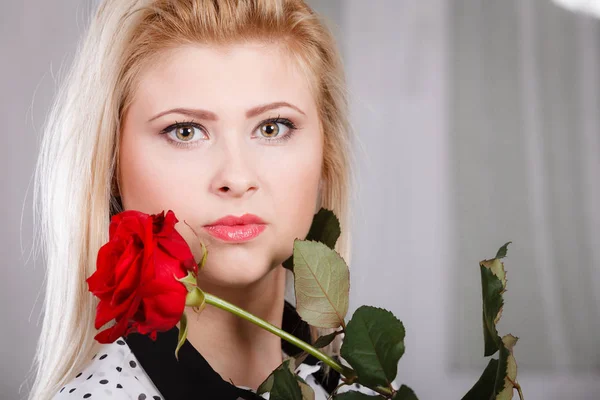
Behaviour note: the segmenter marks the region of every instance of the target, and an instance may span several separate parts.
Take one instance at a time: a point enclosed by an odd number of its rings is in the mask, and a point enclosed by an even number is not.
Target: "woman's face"
[[[184,221],[194,229],[209,251],[207,263],[200,276],[207,284],[221,286],[242,286],[258,281],[292,254],[294,239],[306,237],[316,209],[323,156],[323,135],[320,128],[316,105],[307,80],[288,56],[273,45],[256,43],[223,47],[199,46],[178,47],[163,54],[160,62],[145,70],[130,108],[124,117],[120,142],[120,189],[124,208],[153,214],[172,209],[180,221],[177,226],[199,261],[201,253],[197,238]],[[263,220],[262,232],[249,240],[227,240],[216,237],[205,226],[225,216],[239,217],[245,214],[254,214]]]

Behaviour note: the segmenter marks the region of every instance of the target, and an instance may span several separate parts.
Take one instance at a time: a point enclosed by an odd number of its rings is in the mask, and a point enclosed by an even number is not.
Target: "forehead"
[[[277,101],[289,101],[307,112],[314,111],[315,103],[308,80],[290,54],[277,45],[269,43],[248,43],[223,46],[209,45],[186,45],[163,51],[156,60],[142,72],[133,103],[137,103],[146,109],[157,112],[167,107],[184,106],[203,106],[218,113],[241,109],[245,110],[257,105]]]

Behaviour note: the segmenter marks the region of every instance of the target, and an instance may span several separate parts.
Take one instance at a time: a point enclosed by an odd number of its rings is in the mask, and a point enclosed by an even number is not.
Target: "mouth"
[[[212,236],[227,242],[247,242],[259,236],[266,228],[266,223],[256,215],[250,214],[246,214],[240,217],[237,217],[230,215],[219,219],[203,227]]]
[[[253,239],[263,232],[266,227],[264,224],[250,224],[246,225],[241,225],[231,226],[219,225],[205,226],[205,229],[213,236],[222,240],[230,242],[244,242]]]

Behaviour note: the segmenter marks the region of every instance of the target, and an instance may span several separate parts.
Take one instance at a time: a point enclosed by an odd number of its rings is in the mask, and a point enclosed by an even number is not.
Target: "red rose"
[[[133,210],[127,210],[112,217],[109,229],[109,241],[98,251],[96,270],[87,280],[90,291],[100,298],[95,321],[95,328],[98,329],[115,318],[117,324],[99,333],[94,338],[101,343],[112,343],[119,337],[134,332],[148,334],[155,341],[157,332],[170,330],[178,323],[184,310],[187,292],[186,286],[173,277],[182,278],[188,275],[188,270],[197,273],[197,266],[189,246],[174,227],[178,221],[171,209],[164,216],[164,211],[155,215],[149,215]]]

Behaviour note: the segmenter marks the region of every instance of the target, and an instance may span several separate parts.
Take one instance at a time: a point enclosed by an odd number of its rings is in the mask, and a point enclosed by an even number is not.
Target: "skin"
[[[281,328],[284,301],[285,271],[280,264],[292,254],[294,239],[306,237],[316,209],[323,156],[323,139],[316,103],[307,80],[288,55],[275,44],[248,43],[225,46],[190,45],[169,50],[143,72],[131,106],[124,116],[120,139],[119,170],[121,197],[125,209],[134,209],[151,214],[172,209],[180,221],[176,227],[189,244],[197,260],[201,258],[200,240],[207,245],[209,254],[207,262],[198,279],[201,289],[227,300]],[[225,380],[255,389],[282,361],[280,338],[228,313],[208,305],[199,315],[187,306],[189,341]],[[249,242],[239,243],[224,242],[209,235],[203,226],[227,215],[241,216],[246,213],[258,215],[268,224],[263,233]],[[280,106],[248,117],[247,110],[275,102],[286,102],[296,107]],[[175,108],[203,109],[215,114],[191,116],[178,112],[155,116]],[[282,123],[263,123],[267,118],[288,118],[299,129],[291,130]],[[175,123],[194,121],[198,126],[188,124],[178,131],[175,127],[165,134],[159,132]],[[285,136],[292,133],[288,141],[268,142],[268,138]],[[170,139],[190,146],[179,148]]]

